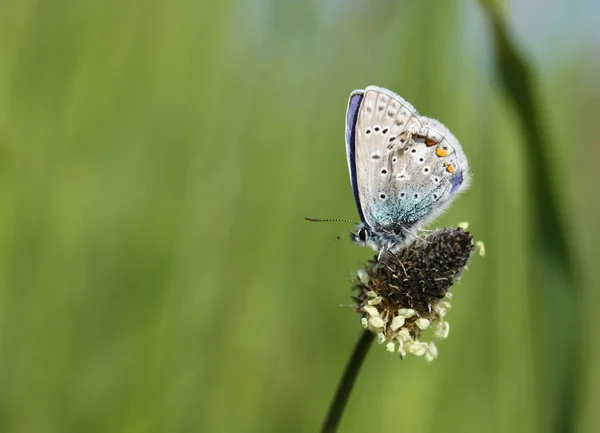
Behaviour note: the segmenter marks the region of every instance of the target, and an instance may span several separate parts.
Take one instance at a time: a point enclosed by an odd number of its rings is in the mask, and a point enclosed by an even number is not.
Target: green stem
[[[331,433],[336,432],[338,427],[346,405],[361,367],[365,359],[369,349],[374,339],[374,334],[368,330],[364,330],[358,341],[350,358],[340,382],[324,423],[321,430],[322,433]]]

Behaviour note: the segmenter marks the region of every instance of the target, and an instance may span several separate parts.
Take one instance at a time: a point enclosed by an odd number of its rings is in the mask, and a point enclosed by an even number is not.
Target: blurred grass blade
[[[493,1],[479,0],[491,21],[495,50],[495,67],[503,92],[511,103],[521,124],[524,140],[531,206],[532,243],[535,253],[531,260],[530,287],[533,297],[531,304],[531,317],[536,321],[532,324],[538,345],[535,355],[539,400],[553,407],[537,407],[540,418],[540,431],[573,432],[577,417],[578,376],[577,369],[580,364],[580,339],[573,337],[579,307],[577,297],[575,276],[566,233],[559,215],[547,159],[548,151],[547,147],[548,139],[541,116],[535,93],[535,78],[528,64],[509,37],[506,26]],[[547,414],[555,414],[553,420]]]

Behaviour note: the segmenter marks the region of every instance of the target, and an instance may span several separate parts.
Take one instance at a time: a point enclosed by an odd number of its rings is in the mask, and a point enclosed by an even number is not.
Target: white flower
[[[469,226],[469,222],[468,222],[464,221],[466,222],[461,222],[457,224],[457,227],[461,228],[466,231],[467,230]]]
[[[430,325],[430,321],[428,319],[422,318],[418,318],[415,323],[419,329],[423,330],[427,329]]]
[[[425,361],[430,362],[437,358],[438,353],[437,348],[434,342],[430,342],[425,353]]]
[[[369,276],[365,269],[361,269],[363,268],[357,270],[357,276],[359,280],[362,284],[368,284],[370,280]]]
[[[382,300],[382,298],[381,296],[377,296],[369,300],[368,301],[368,305],[373,306],[380,304]]]
[[[450,326],[448,322],[444,321],[439,321],[436,326],[436,328],[434,332],[434,335],[439,339],[445,339],[447,338],[449,334]]]
[[[440,301],[440,302],[433,306],[433,310],[438,314],[441,319],[445,316],[449,308],[451,308],[451,304],[447,301]]]
[[[417,312],[413,309],[409,308],[402,308],[398,310],[398,316],[403,316],[404,318],[408,318],[413,317],[416,313]]]
[[[405,329],[401,329],[396,335],[397,339],[400,341],[405,342],[409,342],[413,341],[413,339],[410,335],[409,331],[408,330],[404,328]]]
[[[452,306],[450,302],[446,301],[441,301],[438,305],[443,308],[450,309],[451,309]]]
[[[405,323],[405,319],[404,316],[398,316],[394,317],[391,323],[390,327],[394,332],[401,328],[404,324]]]
[[[423,356],[426,352],[428,348],[428,343],[424,342],[417,342],[419,341],[415,342],[407,343],[406,346],[408,352],[416,356]]]
[[[375,317],[379,317],[380,313],[379,312],[374,306],[370,305],[367,305],[363,307],[363,309],[364,311],[371,316]]]
[[[361,325],[366,329],[368,329],[368,322],[366,318],[362,318],[361,321]]]
[[[477,251],[478,250],[480,256],[483,257],[485,256],[485,246],[483,242],[484,241],[478,241],[474,243]]]
[[[378,331],[384,328],[384,322],[382,318],[378,316],[373,316],[368,319],[368,321],[369,327],[374,330]]]
[[[402,358],[406,356],[406,352],[404,348],[404,344],[402,340],[398,340],[398,352]]]

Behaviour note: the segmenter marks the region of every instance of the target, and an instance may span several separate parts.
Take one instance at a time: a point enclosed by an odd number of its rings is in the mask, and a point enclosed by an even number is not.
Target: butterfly
[[[363,90],[356,90],[351,93],[347,106],[345,140],[350,179],[361,222],[349,236],[358,245],[370,247],[382,253],[388,251],[393,253],[399,250],[415,237],[418,230],[438,216],[468,187],[471,179],[466,156],[456,137],[439,121],[418,114],[415,108],[403,98],[387,89],[375,86],[370,86]]]

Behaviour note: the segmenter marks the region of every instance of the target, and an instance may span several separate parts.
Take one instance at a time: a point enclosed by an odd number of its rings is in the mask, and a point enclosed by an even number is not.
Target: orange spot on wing
[[[435,139],[431,137],[427,137],[425,140],[425,144],[429,147],[434,145],[438,143]]]
[[[455,170],[454,166],[450,164],[449,163],[446,167],[446,169],[449,173],[453,173]]]
[[[437,148],[436,151],[436,155],[439,157],[444,157],[448,155],[448,152],[445,150],[441,148]]]

